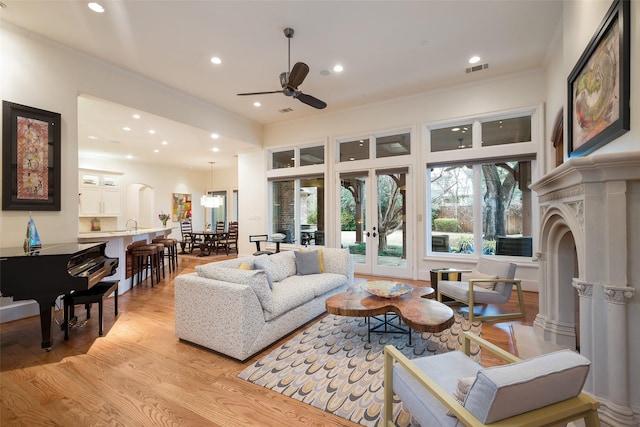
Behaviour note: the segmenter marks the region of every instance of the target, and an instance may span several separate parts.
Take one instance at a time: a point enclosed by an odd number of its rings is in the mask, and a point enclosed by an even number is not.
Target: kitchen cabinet
[[[121,212],[122,197],[120,184],[121,178],[121,174],[87,170],[80,170],[79,175],[79,212],[80,216],[119,216]]]

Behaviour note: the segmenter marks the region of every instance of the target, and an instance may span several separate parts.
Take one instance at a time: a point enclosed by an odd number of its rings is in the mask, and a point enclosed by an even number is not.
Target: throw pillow
[[[470,276],[470,279],[498,279],[498,275],[485,274],[480,272],[475,269],[473,269]],[[495,287],[496,282],[475,282],[473,286],[478,286],[486,289],[493,290]]]
[[[462,405],[464,405],[464,402],[469,391],[475,380],[475,377],[464,377],[459,379],[458,380],[456,389],[452,394],[456,401]],[[455,414],[449,410],[446,413],[447,416],[455,417]]]
[[[310,252],[317,252],[319,261],[320,271],[322,273],[326,273],[324,264],[323,255],[322,249],[316,249],[318,250],[313,250]],[[309,252],[308,250],[302,249],[301,248],[301,252]]]
[[[251,266],[248,263],[244,262],[240,262],[238,269],[243,270],[252,270]]]
[[[199,276],[204,278],[240,284],[250,286],[255,293],[260,303],[264,310],[269,311],[273,311],[273,301],[272,292],[267,283],[264,271],[253,270],[247,271],[234,268],[216,266],[212,264],[200,265],[196,266],[196,271]]]
[[[319,261],[319,255],[317,251],[307,252],[299,251],[295,251],[296,274],[299,275],[317,274],[321,273]]]

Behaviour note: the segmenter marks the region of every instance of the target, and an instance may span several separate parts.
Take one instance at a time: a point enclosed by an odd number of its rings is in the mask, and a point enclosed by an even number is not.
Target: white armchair
[[[392,346],[385,346],[384,363],[384,427],[393,427],[393,400],[394,392],[416,421],[423,427],[452,426],[531,427],[554,426],[583,418],[587,427],[600,427],[598,415],[599,402],[582,391],[590,366],[590,361],[572,350],[563,350],[522,361],[504,350],[469,332],[464,332],[464,352],[456,351],[410,360]],[[484,369],[469,357],[472,340],[484,350],[491,352],[511,363]],[[468,384],[466,396],[453,396],[461,381]]]
[[[525,317],[525,307],[521,287],[521,281],[515,278],[516,264],[497,260],[485,257],[480,257],[475,269],[471,271],[462,271],[462,273],[471,273],[468,281],[457,281],[441,280],[442,272],[451,274],[452,270],[438,271],[437,300],[443,302],[443,295],[469,306],[469,321],[480,320],[484,321],[511,318]],[[514,286],[518,295],[519,305],[519,312],[489,315],[475,315],[474,310],[474,304],[504,304],[509,302],[512,292]]]

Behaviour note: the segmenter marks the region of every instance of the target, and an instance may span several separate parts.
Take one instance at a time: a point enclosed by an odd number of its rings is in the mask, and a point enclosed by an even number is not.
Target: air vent
[[[293,111],[293,109],[288,107],[280,110],[278,111],[281,113],[287,113]]]
[[[484,64],[476,65],[472,67],[466,68],[466,73],[468,73],[480,71],[488,68],[490,64],[486,63]]]

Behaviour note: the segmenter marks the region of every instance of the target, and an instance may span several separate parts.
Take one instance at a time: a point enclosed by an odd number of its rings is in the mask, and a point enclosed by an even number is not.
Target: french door
[[[342,247],[349,248],[355,263],[355,273],[404,278],[410,278],[413,265],[409,256],[412,225],[408,222],[408,168],[395,168],[393,169],[373,169],[345,172],[339,174],[340,190],[340,233],[339,240]]]

